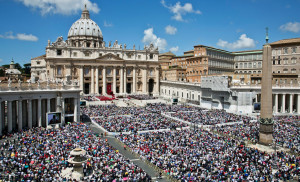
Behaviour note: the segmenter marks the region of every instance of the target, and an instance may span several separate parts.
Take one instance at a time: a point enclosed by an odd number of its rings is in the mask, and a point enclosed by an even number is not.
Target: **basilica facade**
[[[49,41],[46,50],[46,54],[38,57],[31,60],[32,72],[32,77],[36,80],[45,81],[49,80],[55,82],[70,82],[75,81],[79,83],[82,93],[87,94],[100,94],[104,95],[113,94],[117,95],[132,94],[148,94],[159,95],[159,84],[160,68],[158,60],[159,50],[151,44],[147,46],[144,46],[143,50],[137,50],[134,45],[132,49],[128,49],[126,45],[119,44],[117,40],[113,42],[109,41],[107,44],[103,39],[103,36],[100,28],[90,17],[89,11],[85,8],[81,13],[81,18],[74,23],[69,30],[68,35],[68,39],[64,41],[63,37],[58,37],[54,43]]]

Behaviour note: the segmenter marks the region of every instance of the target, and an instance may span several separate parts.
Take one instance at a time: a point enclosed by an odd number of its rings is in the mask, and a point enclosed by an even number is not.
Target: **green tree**
[[[23,65],[25,67],[23,69],[25,74],[29,74],[30,76],[31,72],[31,63],[27,63]]]

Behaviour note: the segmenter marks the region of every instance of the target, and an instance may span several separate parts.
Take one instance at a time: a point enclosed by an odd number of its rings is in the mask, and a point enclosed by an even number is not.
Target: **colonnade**
[[[288,93],[274,93],[273,96],[273,113],[296,113],[300,114],[300,94]],[[260,102],[260,94],[257,94],[255,100],[255,102]]]
[[[47,127],[47,122],[46,113],[51,112],[62,112],[62,125],[66,124],[65,123],[65,114],[70,114],[64,112],[71,108],[65,108],[66,104],[65,100],[74,102],[71,103],[73,112],[71,115],[73,115],[73,121],[78,122],[80,113],[79,109],[80,103],[80,99],[79,94],[75,94],[78,96],[72,98],[62,97],[58,95],[58,97],[42,97],[40,96],[28,98],[21,93],[18,100],[13,99],[9,99],[9,96],[5,97],[0,97],[0,136],[3,135],[3,131],[7,131],[9,134],[13,131],[19,131],[25,128],[42,127]]]

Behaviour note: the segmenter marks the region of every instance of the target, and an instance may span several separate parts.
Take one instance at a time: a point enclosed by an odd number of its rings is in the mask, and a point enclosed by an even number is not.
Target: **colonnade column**
[[[122,95],[123,91],[123,66],[121,66],[120,69],[120,89],[119,93],[121,93]]]
[[[51,112],[50,105],[50,99],[48,97],[47,102],[47,111],[48,113]],[[46,118],[46,120],[47,120],[47,119]]]
[[[107,88],[106,83],[106,67],[104,66],[102,71],[103,75],[103,82],[102,95],[106,95],[107,93],[106,94],[107,89],[106,91]]]
[[[91,89],[90,93],[92,94],[96,93],[94,91],[95,84],[94,75],[94,68],[92,65],[91,70]]]
[[[81,67],[79,68],[80,70],[80,74],[79,72],[80,76],[79,74],[80,80],[80,91],[81,89],[83,93],[84,79],[83,66],[79,66]]]
[[[293,113],[293,94],[290,94],[290,102],[289,104],[290,106],[289,105],[290,113]]]
[[[74,99],[74,122],[78,122],[78,116],[77,118],[78,114],[78,104],[77,100],[79,99],[75,98]]]
[[[275,110],[274,108],[275,111],[273,112],[277,113],[278,111],[278,94],[275,94]]]
[[[23,127],[26,127],[24,126],[28,127],[28,123],[27,116],[28,112],[27,105],[27,100],[23,100],[22,103],[22,117]]]
[[[5,111],[3,111],[2,102],[0,102],[0,136],[2,136],[3,124],[3,118],[2,117],[5,113]]]
[[[28,128],[30,128],[31,130],[32,126],[32,100],[28,100],[27,106],[28,108]]]
[[[38,127],[41,127],[42,125],[41,109],[41,98],[39,98],[38,101],[38,107],[37,105],[38,109],[37,107],[38,112],[37,110],[38,114],[37,112],[38,116]]]
[[[62,97],[61,99],[62,101],[61,105],[62,104],[61,108],[63,108],[61,110],[62,116],[61,120],[62,118],[61,122],[62,120],[62,125],[66,124],[65,123],[65,98]]]
[[[116,94],[116,67],[113,67],[113,93]]]
[[[156,67],[156,84],[155,91],[158,96],[159,94],[159,80],[160,82],[159,74],[159,70],[160,72],[159,67]]]
[[[98,94],[99,94],[99,67],[96,67],[96,74],[95,72],[96,76],[96,80],[95,78],[96,84],[95,93]]]
[[[127,91],[127,70],[125,66],[124,71],[124,78],[123,76],[124,82],[124,91],[123,91],[126,95]]]
[[[134,65],[133,70],[133,93],[136,93],[136,68]]]
[[[282,94],[282,111],[280,112],[285,113],[285,106],[286,94]]]
[[[300,114],[300,94],[297,94],[297,113]]]
[[[12,101],[7,101],[7,118],[8,128],[8,132],[12,132]]]
[[[22,129],[22,118],[23,120],[22,115],[22,100],[18,100],[18,131],[21,131]]]
[[[0,115],[2,122],[2,131],[4,129],[5,123],[5,103],[6,102],[2,101],[0,107],[1,105],[2,114]]]

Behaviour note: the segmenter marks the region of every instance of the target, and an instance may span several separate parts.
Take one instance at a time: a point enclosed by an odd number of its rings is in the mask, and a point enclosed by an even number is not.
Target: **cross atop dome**
[[[90,19],[90,15],[88,9],[87,11],[87,6],[85,3],[85,7],[83,11],[82,12],[81,19]]]

